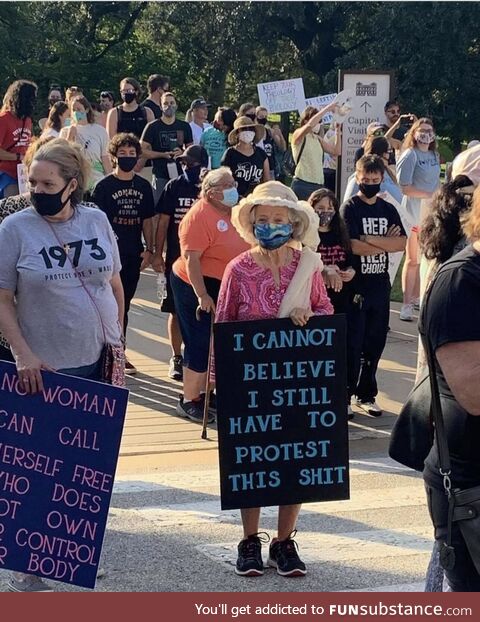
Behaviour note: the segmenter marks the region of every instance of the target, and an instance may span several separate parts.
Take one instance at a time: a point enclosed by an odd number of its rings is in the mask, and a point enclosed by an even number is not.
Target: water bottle
[[[167,290],[166,288],[167,282],[166,277],[164,273],[159,273],[157,277],[157,296],[161,303],[164,299],[165,299],[167,294]]]

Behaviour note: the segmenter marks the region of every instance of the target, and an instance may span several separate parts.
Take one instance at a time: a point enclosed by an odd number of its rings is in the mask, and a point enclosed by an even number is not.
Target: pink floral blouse
[[[280,268],[280,286],[276,285],[271,271],[259,266],[255,261],[250,250],[238,256],[227,265],[222,281],[216,309],[216,322],[241,321],[276,318],[283,298],[288,286],[294,275],[300,259],[301,253],[297,250],[293,250],[293,261],[288,265]],[[326,315],[333,314],[333,307],[326,291],[321,272],[317,271],[313,278],[311,296],[311,309],[315,315]]]

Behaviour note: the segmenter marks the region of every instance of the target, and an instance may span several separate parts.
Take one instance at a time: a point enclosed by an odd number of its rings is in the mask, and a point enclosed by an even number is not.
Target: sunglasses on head
[[[99,95],[103,98],[106,98],[113,99],[112,93],[104,91]]]

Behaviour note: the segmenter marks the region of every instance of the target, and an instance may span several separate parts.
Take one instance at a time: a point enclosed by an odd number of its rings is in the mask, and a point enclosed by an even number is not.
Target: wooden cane
[[[207,434],[208,414],[210,398],[211,388],[210,380],[211,362],[213,351],[213,335],[214,313],[210,311],[211,323],[211,330],[209,344],[209,348],[207,368],[205,392],[205,397],[203,417],[203,424],[201,438],[205,440],[208,438]],[[200,315],[202,311],[200,305],[196,310],[196,317],[199,322],[201,318]]]

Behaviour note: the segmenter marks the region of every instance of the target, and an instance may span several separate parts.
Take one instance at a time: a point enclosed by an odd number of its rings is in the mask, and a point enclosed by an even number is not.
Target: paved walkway
[[[201,440],[199,425],[176,416],[175,405],[181,392],[181,384],[170,380],[167,375],[170,350],[168,343],[166,325],[166,314],[160,313],[155,286],[156,275],[148,270],[142,278],[131,308],[128,341],[128,356],[138,369],[138,374],[127,381],[130,392],[130,403],[122,442],[119,471],[143,468],[148,463],[164,464],[176,453],[175,463],[191,463],[193,451],[197,462],[208,463],[217,459],[217,435],[215,425],[209,427],[208,440]],[[380,365],[379,381],[380,391],[378,401],[385,411],[385,415],[377,419],[366,416],[360,412],[350,425],[350,441],[387,439],[395,417],[411,388],[415,374],[416,349],[417,345],[416,324],[398,321],[399,305],[392,302],[391,328],[386,349]],[[206,452],[213,456],[201,456],[198,452]]]

